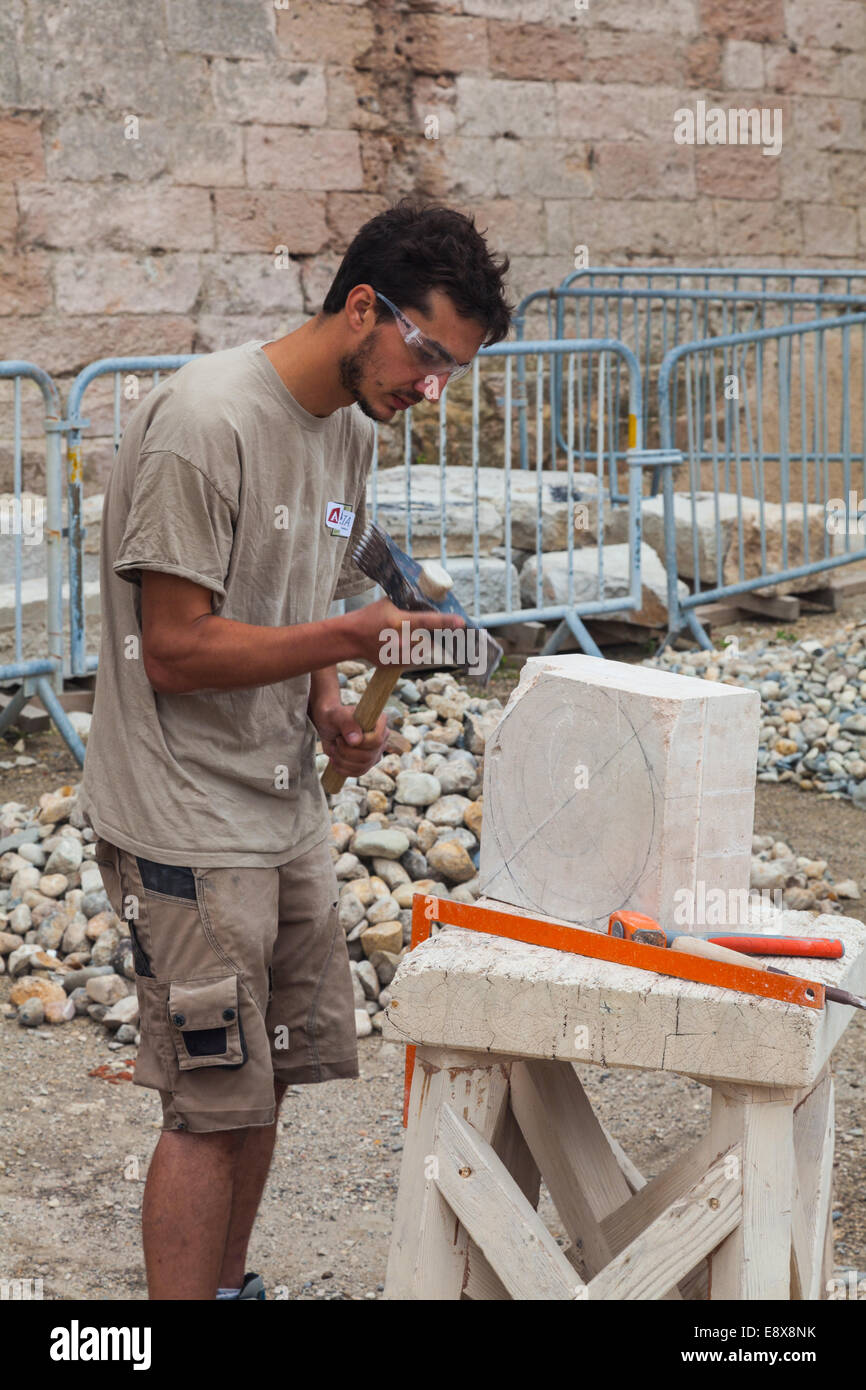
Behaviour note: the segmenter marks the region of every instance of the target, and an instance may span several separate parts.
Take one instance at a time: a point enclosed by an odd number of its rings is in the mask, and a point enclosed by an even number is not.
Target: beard
[[[373,351],[378,334],[377,328],[367,336],[364,342],[355,352],[345,355],[339,359],[339,376],[341,386],[350,393],[365,415],[377,422],[379,418],[361,388],[366,368]]]

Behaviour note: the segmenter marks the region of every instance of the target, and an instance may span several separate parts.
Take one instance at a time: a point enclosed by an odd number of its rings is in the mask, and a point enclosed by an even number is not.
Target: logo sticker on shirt
[[[349,537],[355,517],[355,512],[351,510],[344,504],[337,502],[329,502],[326,507],[325,518],[330,535],[334,536]]]

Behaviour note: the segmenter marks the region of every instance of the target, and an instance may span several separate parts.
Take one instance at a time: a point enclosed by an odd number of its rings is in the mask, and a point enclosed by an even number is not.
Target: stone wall
[[[512,255],[512,293],[558,283],[574,267],[575,247],[585,245],[590,263],[825,266],[864,265],[866,168],[862,130],[866,80],[866,7],[858,0],[587,0],[583,10],[572,0],[340,0],[158,0],[143,6],[116,0],[70,0],[62,6],[7,0],[0,11],[0,355],[34,360],[63,381],[92,359],[111,354],[204,351],[288,331],[317,309],[346,245],[363,220],[409,190],[434,195],[474,214],[494,245]],[[674,112],[702,100],[721,108],[760,107],[782,111],[782,153],[768,158],[758,145],[677,144]],[[25,391],[25,484],[41,490],[43,458],[36,393]],[[0,489],[10,486],[11,389],[0,386]],[[106,458],[98,449],[86,455],[88,491],[102,483]]]

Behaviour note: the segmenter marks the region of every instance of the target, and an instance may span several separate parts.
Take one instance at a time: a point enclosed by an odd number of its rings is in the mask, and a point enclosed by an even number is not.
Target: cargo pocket
[[[128,918],[127,924],[129,928],[132,947],[134,969],[137,976],[153,978],[153,972],[148,958],[142,947],[133,920]]]
[[[172,1036],[180,1070],[219,1066],[232,1068],[243,1065],[247,1060],[248,1054],[240,1018],[237,975],[171,983],[167,1008]]]

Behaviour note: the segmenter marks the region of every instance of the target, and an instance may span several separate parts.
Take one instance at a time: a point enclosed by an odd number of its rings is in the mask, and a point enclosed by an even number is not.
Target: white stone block
[[[669,929],[682,925],[683,895],[712,889],[739,894],[748,889],[760,704],[757,692],[646,667],[572,654],[528,659],[486,752],[479,891],[492,899],[606,931],[610,913],[626,908],[648,914]]]
[[[674,496],[677,573],[693,581],[698,575],[702,588],[714,588],[805,564],[838,552],[834,536],[828,537],[824,507],[815,503],[807,503],[808,545],[804,544],[803,503],[789,502],[784,509],[778,502],[764,501],[763,508],[755,497],[743,496],[739,503],[735,493],[698,492],[692,495],[678,492]],[[644,540],[664,558],[663,500],[659,496],[642,500],[642,525]],[[789,593],[814,588],[819,581],[812,575],[760,590],[764,593]],[[862,537],[851,537],[851,550],[863,547]]]
[[[597,547],[574,549],[572,553],[573,599],[576,604],[623,598],[630,593],[630,546],[624,543],[602,546],[602,566]],[[641,544],[641,599],[639,609],[616,611],[616,619],[646,626],[664,625],[667,620],[667,578],[664,566],[655,551],[648,544]],[[547,552],[542,556],[541,605],[566,604],[569,598],[568,571],[568,550]],[[537,590],[537,555],[527,557],[520,574],[522,606],[535,609]],[[678,580],[678,590],[681,600],[688,596],[687,586]]]
[[[570,505],[567,472],[543,469],[540,479],[535,469],[511,468],[507,474],[504,468],[481,466],[477,471],[479,554],[486,555],[505,542],[506,494],[510,493],[511,541],[513,548],[535,550],[538,517],[541,521],[542,550],[557,550],[567,546],[567,529],[571,523],[575,546],[594,545],[597,523],[598,476],[573,468]],[[444,493],[439,465],[412,465],[409,481],[411,485],[409,503],[412,525],[412,554],[417,559],[440,557],[440,534],[444,519],[448,557],[472,554],[475,482],[474,469],[461,465],[445,466]],[[407,543],[407,482],[405,465],[380,471],[376,480],[377,521],[404,550]],[[626,537],[624,508],[612,508],[603,489],[606,539],[622,541]],[[367,514],[372,519],[373,479],[367,486]]]

